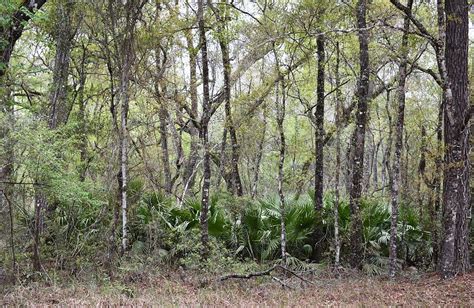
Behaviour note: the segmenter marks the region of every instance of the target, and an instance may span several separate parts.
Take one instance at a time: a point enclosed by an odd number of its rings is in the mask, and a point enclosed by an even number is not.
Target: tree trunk
[[[312,258],[317,261],[320,261],[322,250],[322,242],[323,232],[321,223],[323,204],[324,174],[324,114],[325,104],[324,100],[325,96],[325,39],[324,35],[317,35],[317,65],[318,69],[317,76],[317,101],[314,114],[315,122],[315,160],[314,199],[314,204],[317,220],[313,236],[314,238],[313,254]]]
[[[362,265],[363,255],[362,220],[360,214],[361,183],[362,179],[364,162],[365,147],[365,134],[367,123],[367,107],[369,84],[369,73],[368,33],[366,21],[367,0],[359,0],[357,7],[357,23],[359,30],[358,36],[359,38],[359,53],[360,71],[359,84],[357,96],[358,100],[357,105],[356,126],[351,145],[354,150],[354,159],[352,163],[352,177],[350,195],[350,202],[351,218],[350,235],[351,249],[350,264],[354,267],[359,267]]]
[[[129,99],[129,83],[131,64],[131,38],[127,38],[124,44],[124,60],[121,79],[120,81],[121,113],[120,139],[119,143],[120,149],[120,159],[121,181],[120,191],[121,195],[122,223],[122,241],[121,251],[122,255],[128,248],[128,219],[127,215],[128,209],[128,198],[127,194],[128,174],[128,121]]]
[[[280,237],[281,255],[283,263],[286,264],[286,241],[285,210],[285,198],[283,190],[284,171],[285,151],[286,144],[285,143],[284,124],[286,101],[284,80],[280,82],[282,85],[281,89],[282,93],[281,103],[279,103],[278,95],[279,89],[278,82],[276,85],[276,92],[277,114],[277,124],[279,136],[279,154],[278,177],[278,192],[280,204],[280,220],[281,230]]]
[[[334,219],[334,235],[335,257],[335,261],[334,265],[336,270],[339,268],[340,262],[340,250],[341,246],[339,236],[339,214],[340,188],[339,184],[340,180],[341,156],[341,142],[340,138],[341,130],[340,124],[341,120],[342,92],[340,88],[340,75],[339,71],[340,63],[340,55],[339,42],[336,42],[336,66],[335,70],[336,96],[336,141],[336,146],[335,187]]]
[[[470,268],[469,255],[469,227],[471,206],[470,201],[469,172],[469,122],[470,118],[468,82],[468,47],[469,39],[468,34],[469,28],[468,13],[469,7],[466,0],[451,0],[445,2],[446,32],[445,58],[449,89],[444,112],[444,130],[445,152],[443,204],[443,234],[440,270],[443,278],[447,278],[467,272]]]
[[[317,212],[321,211],[323,207],[323,193],[324,163],[324,104],[325,92],[324,88],[325,84],[325,37],[322,35],[317,35],[317,55],[318,59],[317,86],[317,102],[314,113],[316,129],[315,130],[315,170],[314,191],[315,189],[314,205]]]
[[[203,0],[198,0],[198,12],[197,10],[198,19],[199,39],[202,58],[202,72],[203,94],[203,102],[202,100],[203,109],[200,124],[200,137],[204,152],[203,163],[203,180],[201,202],[200,222],[201,228],[201,241],[202,247],[201,256],[203,259],[207,259],[209,253],[208,230],[208,217],[209,195],[211,175],[210,156],[210,150],[208,130],[212,109],[211,111],[209,88],[209,76],[208,55],[206,34],[204,16]]]
[[[397,235],[398,213],[399,186],[400,176],[400,164],[402,151],[404,127],[405,107],[405,97],[407,73],[408,55],[408,39],[410,24],[410,19],[406,16],[404,18],[404,32],[402,38],[401,49],[401,61],[399,65],[399,69],[398,100],[398,109],[395,136],[395,149],[394,158],[392,166],[391,197],[391,219],[390,238],[389,261],[389,275],[391,278],[395,277],[397,266]],[[408,0],[407,8],[411,11],[413,0]]]

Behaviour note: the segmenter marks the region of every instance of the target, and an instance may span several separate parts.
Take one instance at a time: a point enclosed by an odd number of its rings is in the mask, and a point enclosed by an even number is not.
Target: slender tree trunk
[[[399,66],[398,102],[398,110],[395,135],[395,150],[394,159],[392,167],[391,196],[391,219],[390,238],[389,261],[389,275],[391,278],[395,277],[397,266],[397,235],[398,213],[399,184],[400,176],[400,164],[402,151],[404,127],[405,107],[405,97],[407,73],[408,55],[408,34],[410,26],[410,21],[406,15],[404,18],[404,32],[402,37],[401,50],[401,61]],[[411,12],[413,0],[408,0],[407,6]]]
[[[334,265],[336,270],[339,268],[340,262],[340,250],[341,246],[339,236],[339,216],[340,188],[339,184],[340,180],[341,156],[341,139],[340,141],[341,129],[340,125],[341,119],[342,93],[340,86],[340,75],[339,71],[340,67],[340,56],[339,41],[336,44],[336,66],[335,71],[336,95],[336,146],[335,187],[334,219],[334,234],[335,256],[335,261]]]
[[[128,117],[130,98],[130,80],[135,56],[133,47],[135,26],[137,20],[144,2],[133,1],[122,4],[125,16],[125,26],[124,31],[121,35],[120,44],[120,49],[116,51],[121,59],[118,67],[120,76],[118,94],[119,92],[119,101],[121,109],[120,116],[119,142],[120,154],[120,173],[119,184],[121,184],[119,188],[121,201],[122,227],[121,254],[123,255],[128,248],[129,243],[128,234],[128,184],[129,180],[128,167],[129,144]]]
[[[120,139],[119,143],[120,147],[120,159],[121,181],[120,191],[121,195],[122,223],[122,241],[121,252],[122,254],[128,249],[128,198],[127,194],[128,176],[128,121],[129,99],[129,83],[131,63],[131,50],[127,48],[131,48],[131,37],[125,43],[128,47],[123,49],[125,53],[124,57],[125,59],[120,83],[121,101],[121,113]]]
[[[469,182],[469,122],[470,118],[468,82],[468,47],[469,41],[468,32],[469,26],[468,13],[469,7],[466,0],[451,0],[445,2],[446,26],[446,36],[445,55],[448,83],[451,93],[447,92],[448,97],[445,108],[444,125],[445,156],[443,204],[443,234],[441,258],[441,274],[444,279],[467,272],[470,268],[469,255],[469,229],[471,205],[471,200]]]
[[[321,227],[321,218],[323,206],[324,174],[324,114],[325,104],[324,100],[325,96],[325,39],[324,35],[318,35],[316,40],[317,42],[317,65],[318,69],[317,76],[317,101],[314,114],[315,124],[315,160],[314,199],[314,204],[317,220],[314,235],[313,260],[320,261],[322,250],[322,243],[323,231]]]
[[[318,71],[317,76],[317,102],[314,114],[316,124],[315,135],[315,170],[314,191],[315,189],[314,205],[317,212],[321,211],[323,207],[323,194],[324,162],[324,100],[325,92],[324,88],[325,84],[325,37],[322,35],[317,35],[317,42]]]
[[[350,196],[351,221],[350,234],[351,249],[350,264],[354,267],[361,267],[364,256],[363,254],[362,221],[360,214],[360,201],[362,188],[361,184],[363,172],[365,148],[365,134],[367,123],[367,106],[369,86],[369,73],[368,33],[366,21],[367,0],[359,0],[357,7],[357,23],[359,30],[358,36],[359,38],[359,51],[360,73],[359,86],[357,96],[358,100],[357,105],[356,126],[351,145],[354,150],[354,159],[352,163],[352,176]]]
[[[279,86],[277,82],[276,87],[277,116],[277,124],[279,136],[279,154],[278,177],[278,190],[280,205],[280,220],[281,230],[280,237],[281,255],[283,263],[286,264],[286,260],[287,256],[286,251],[286,232],[285,219],[286,215],[285,211],[285,198],[283,190],[284,171],[285,151],[286,143],[285,145],[284,123],[286,103],[286,100],[284,80],[280,83],[282,84],[281,89],[282,95],[280,104],[278,98]]]
[[[203,259],[207,259],[209,253],[208,230],[208,217],[209,195],[211,175],[210,156],[210,147],[209,142],[208,127],[211,116],[211,109],[209,91],[209,73],[208,58],[207,43],[203,7],[203,0],[198,0],[198,12],[197,10],[198,19],[199,39],[201,48],[202,64],[203,102],[202,100],[203,109],[200,124],[200,137],[204,152],[203,163],[203,179],[201,203],[200,221],[201,229],[201,240],[202,248],[201,255]]]
[[[79,128],[80,140],[79,145],[80,159],[81,163],[79,168],[80,180],[83,181],[85,180],[89,161],[88,162],[87,143],[87,130],[86,107],[86,101],[84,97],[84,93],[87,76],[86,69],[87,53],[86,46],[82,46],[82,54],[80,66],[76,69],[79,76],[78,103],[79,101]]]

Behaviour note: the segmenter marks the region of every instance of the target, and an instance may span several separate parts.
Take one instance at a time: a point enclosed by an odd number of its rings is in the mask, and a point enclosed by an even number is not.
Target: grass
[[[436,274],[404,275],[393,281],[383,277],[373,277],[352,273],[344,273],[341,279],[336,279],[327,273],[306,277],[313,281],[313,285],[304,285],[301,280],[285,276],[280,273],[278,277],[292,288],[285,288],[279,283],[267,277],[261,277],[251,280],[235,280],[216,283],[215,277],[207,277],[206,283],[196,273],[181,271],[181,272],[126,275],[112,282],[108,281],[91,284],[76,281],[64,284],[31,283],[27,285],[17,285],[8,290],[0,301],[1,306],[15,306],[19,305],[34,306],[42,305],[81,306],[123,305],[132,306],[154,305],[163,306],[195,306],[199,305],[224,306],[295,306],[360,305],[375,306],[386,305],[429,306],[437,305],[460,306],[474,306],[474,272],[442,282]]]

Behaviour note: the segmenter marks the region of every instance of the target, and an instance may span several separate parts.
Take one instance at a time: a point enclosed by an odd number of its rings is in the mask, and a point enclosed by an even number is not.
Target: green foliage
[[[280,259],[280,211],[278,198],[267,198],[253,201],[232,197],[226,194],[214,194],[210,201],[209,232],[213,239],[215,248],[243,260],[251,259],[259,262]],[[199,228],[200,200],[193,198],[186,200],[181,207],[171,200],[158,194],[153,193],[144,195],[138,207],[132,229],[135,238],[148,243],[158,238],[150,248],[157,250],[162,254],[166,250],[166,260],[186,259],[188,267],[194,258],[198,264],[199,244]],[[321,213],[315,213],[311,193],[296,200],[288,196],[286,202],[286,214],[287,248],[289,255],[300,260],[305,260],[311,257],[314,245],[314,233],[316,228],[323,230],[324,238],[318,244],[325,248],[332,245],[333,237],[334,219],[333,215],[334,197],[333,193],[327,193],[324,198],[324,205]],[[390,228],[390,214],[389,205],[380,199],[364,199],[361,206],[367,266],[366,271],[371,274],[382,272],[387,263]],[[400,211],[400,220],[398,228],[398,235],[400,255],[406,257],[406,262],[419,262],[429,257],[429,233],[422,229],[415,211],[410,207],[402,205]],[[348,245],[348,228],[350,221],[349,203],[342,199],[339,205],[339,220],[340,232],[343,243],[343,257]],[[235,204],[244,204],[244,207]]]

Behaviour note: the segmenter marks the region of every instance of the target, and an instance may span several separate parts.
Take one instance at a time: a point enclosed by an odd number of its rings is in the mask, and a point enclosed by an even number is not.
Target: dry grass
[[[202,283],[199,278],[183,272],[181,275],[173,274],[148,276],[140,275],[97,285],[87,285],[83,283],[76,283],[60,286],[49,286],[42,284],[31,284],[27,286],[17,286],[9,290],[0,301],[1,305],[49,306],[53,305],[68,306],[114,306],[118,305],[135,306],[195,306],[199,305],[216,306],[323,306],[331,305],[366,306],[396,305],[421,306],[445,305],[452,306],[467,306],[474,307],[474,273],[469,274],[442,282],[435,274],[425,274],[421,276],[402,277],[392,281],[382,278],[372,278],[354,275],[338,279],[327,277],[313,277],[314,285],[304,285],[295,278],[285,278],[285,282],[294,289],[283,288],[279,283],[266,278],[246,281],[239,280],[220,282]]]

